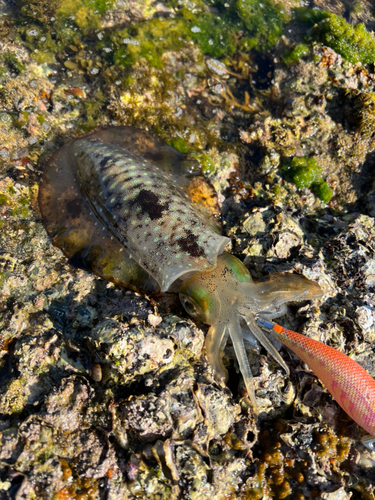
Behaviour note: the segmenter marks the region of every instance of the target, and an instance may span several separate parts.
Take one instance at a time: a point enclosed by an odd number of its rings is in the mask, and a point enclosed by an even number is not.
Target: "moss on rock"
[[[298,189],[308,188],[315,182],[320,178],[321,172],[321,168],[318,164],[314,158],[300,157],[294,157],[290,160],[288,159],[284,160],[282,167],[282,173],[292,181]]]
[[[367,31],[363,22],[353,26],[344,19],[333,13],[327,11],[321,10],[301,8],[296,10],[297,17],[313,27],[309,36],[310,40],[317,41],[331,48],[351,63],[372,64],[375,59],[375,39],[373,34]]]
[[[308,56],[310,53],[310,48],[308,45],[302,44],[298,44],[294,49],[286,51],[286,52],[282,57],[283,62],[288,65],[290,65],[297,62],[304,57]]]
[[[293,182],[298,189],[309,188],[318,198],[328,204],[333,195],[333,192],[329,185],[321,177],[322,169],[314,158],[302,157],[292,157],[294,158],[284,160],[281,169],[283,174]]]

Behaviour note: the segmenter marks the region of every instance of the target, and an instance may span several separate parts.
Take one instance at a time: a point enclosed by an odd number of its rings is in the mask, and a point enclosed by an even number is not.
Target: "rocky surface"
[[[57,1],[53,2],[0,2],[0,499],[165,499],[283,498],[374,499],[374,456],[359,442],[364,432],[345,415],[312,372],[287,350],[280,350],[292,373],[289,379],[270,356],[249,349],[260,413],[256,419],[248,405],[230,345],[224,354],[230,377],[226,391],[216,385],[203,351],[206,326],[192,322],[172,294],[154,298],[119,288],[70,265],[60,251],[52,246],[42,226],[37,201],[38,182],[45,161],[60,145],[98,126],[128,124],[152,131],[178,149],[194,155],[219,192],[225,233],[233,239],[233,251],[248,267],[255,280],[274,271],[297,272],[319,282],[326,294],[319,303],[292,304],[279,322],[348,354],[375,376],[375,291],[374,67],[352,62],[315,40],[305,41],[306,30],[294,16],[290,2],[283,2],[283,29],[270,53],[268,40],[256,38],[260,50],[254,51],[248,38],[223,30],[225,45],[212,29],[212,39],[199,38],[198,13],[208,23],[213,15],[228,20],[219,0],[210,9],[201,2]],[[331,189],[330,200],[302,176],[303,186],[288,172],[286,158],[315,158],[318,168],[307,173]],[[369,1],[348,16],[352,24],[362,20],[371,31],[375,18]],[[346,2],[331,1],[323,8],[344,17]],[[285,60],[299,43],[307,46],[296,61]],[[250,18],[238,11],[246,28],[251,33]]]

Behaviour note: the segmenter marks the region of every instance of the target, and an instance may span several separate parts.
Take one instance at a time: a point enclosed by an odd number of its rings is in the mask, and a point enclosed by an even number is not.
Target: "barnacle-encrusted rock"
[[[113,320],[105,320],[93,329],[92,336],[92,342],[96,349],[101,352],[100,357],[103,362],[110,365],[112,369],[117,371],[124,376],[124,380],[130,380],[137,375],[144,374],[160,369],[165,365],[171,363],[174,353],[174,344],[172,340],[163,336],[161,328],[159,335],[150,329],[143,331],[135,326],[127,327]]]
[[[151,302],[131,292],[120,289],[71,266],[51,244],[41,224],[35,197],[43,163],[56,148],[96,127],[126,125],[151,130],[183,151],[208,154],[207,166],[222,203],[225,234],[232,237],[235,255],[244,260],[255,281],[272,272],[298,272],[319,283],[327,291],[323,305],[293,304],[279,322],[347,353],[373,374],[375,260],[373,155],[374,141],[372,108],[375,78],[371,68],[349,62],[331,48],[305,40],[306,29],[289,25],[273,54],[248,50],[245,30],[227,22],[239,3],[218,1],[207,6],[174,2],[95,2],[95,8],[87,1],[19,1],[17,11],[0,5],[0,423],[1,498],[43,499],[58,498],[164,499],[283,498],[374,498],[374,457],[359,441],[363,432],[347,418],[313,374],[290,351],[280,350],[292,373],[289,379],[265,352],[249,352],[261,414],[256,421],[244,401],[232,349],[227,345],[224,361],[229,370],[231,396],[216,385],[204,357],[205,326],[193,322],[178,308],[166,313],[173,300]],[[309,187],[300,189],[280,173],[284,157],[315,157],[334,195],[328,208]],[[345,18],[344,31],[364,21],[368,32],[375,29],[372,1],[364,0],[348,13],[347,3],[316,0],[314,5]],[[198,37],[210,51],[220,51],[221,74],[209,68]],[[181,26],[189,40],[179,40],[175,51],[172,40]],[[211,36],[190,29],[209,24],[215,28]],[[281,2],[288,16],[291,12],[290,2]],[[147,405],[145,425],[141,415]]]

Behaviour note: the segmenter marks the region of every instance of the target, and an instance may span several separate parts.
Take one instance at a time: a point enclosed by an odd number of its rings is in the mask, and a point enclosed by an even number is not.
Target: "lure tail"
[[[258,324],[274,338],[292,350],[302,361],[306,363],[315,374],[323,383],[337,402],[352,419],[373,436],[375,435],[375,380],[357,363],[344,354],[331,347],[292,331],[272,322],[262,319],[258,319]]]

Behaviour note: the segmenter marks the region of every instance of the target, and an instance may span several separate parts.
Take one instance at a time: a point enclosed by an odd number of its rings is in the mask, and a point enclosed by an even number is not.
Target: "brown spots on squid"
[[[105,156],[101,159],[99,163],[100,167],[104,168],[107,164],[107,163],[113,159],[112,156],[108,155],[110,156]]]
[[[143,188],[138,194],[131,202],[132,205],[139,205],[143,213],[148,215],[151,220],[157,220],[161,218],[164,211],[168,211],[170,203],[169,202],[161,203],[159,197],[154,193]]]
[[[189,230],[185,231],[186,236],[182,237],[177,240],[178,246],[185,252],[193,257],[205,257],[206,255],[205,251],[199,244],[197,235],[196,235]]]

